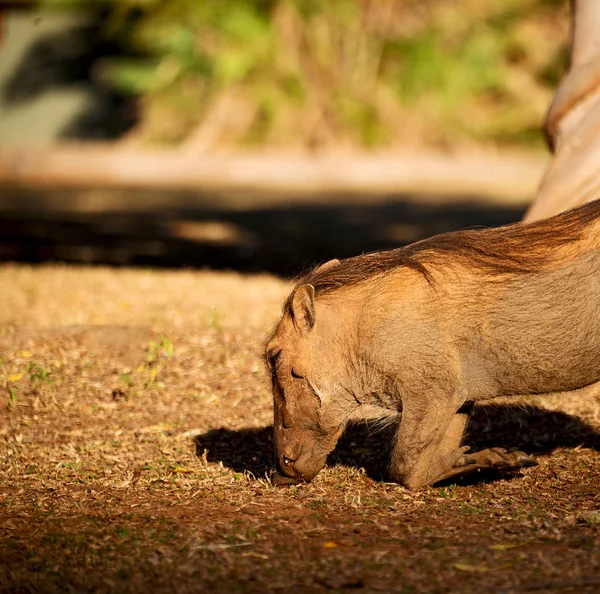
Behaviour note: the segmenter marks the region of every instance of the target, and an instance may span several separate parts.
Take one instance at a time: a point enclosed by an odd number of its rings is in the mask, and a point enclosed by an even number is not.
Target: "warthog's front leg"
[[[436,482],[440,476],[452,469],[458,456],[463,455],[463,450],[458,447],[469,415],[457,412],[458,405],[454,396],[442,395],[437,398],[430,398],[425,401],[421,398],[403,398],[402,417],[388,471],[391,479],[399,482],[411,489],[416,489]]]
[[[402,483],[410,489],[415,489],[454,477],[460,477],[480,469],[489,468],[496,468],[503,471],[511,471],[538,464],[523,452],[508,452],[501,448],[493,448],[470,454],[468,446],[460,447],[460,442],[470,411],[470,406],[457,407],[455,399],[437,399],[430,399],[428,403],[407,401],[403,406],[402,418],[390,464],[389,473],[392,479]]]

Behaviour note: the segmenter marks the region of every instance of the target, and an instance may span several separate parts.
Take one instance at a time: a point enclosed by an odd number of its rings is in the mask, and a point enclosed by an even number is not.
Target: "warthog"
[[[527,224],[519,223],[493,229],[463,231],[439,235],[400,249],[372,253],[340,261],[333,260],[305,274],[296,285],[285,304],[282,317],[266,346],[266,361],[272,375],[274,402],[274,438],[278,470],[274,477],[276,484],[310,481],[320,471],[349,420],[402,415],[388,470],[391,479],[413,489],[483,468],[515,469],[537,463],[523,452],[493,448],[473,453],[459,444],[473,403],[511,395],[539,395],[574,390],[600,380],[600,200],[546,220]]]

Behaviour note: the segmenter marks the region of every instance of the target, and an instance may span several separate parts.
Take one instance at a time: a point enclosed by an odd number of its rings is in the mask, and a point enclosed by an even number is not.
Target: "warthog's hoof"
[[[290,477],[285,476],[277,472],[274,472],[271,478],[273,486],[290,486],[295,485],[300,483],[301,481],[296,478]]]
[[[521,451],[514,449],[507,451],[502,448],[492,448],[492,450],[498,452],[504,460],[501,462],[496,462],[495,466],[500,470],[515,471],[522,468],[533,467],[539,464],[535,458]]]
[[[478,468],[495,468],[501,471],[511,472],[523,468],[537,466],[538,464],[534,457],[528,455],[521,451],[515,450],[507,452],[504,448],[495,447],[464,456],[465,462]]]
[[[538,461],[534,458],[526,454],[520,453],[520,455],[518,459],[519,464],[523,467],[533,467],[539,465]]]

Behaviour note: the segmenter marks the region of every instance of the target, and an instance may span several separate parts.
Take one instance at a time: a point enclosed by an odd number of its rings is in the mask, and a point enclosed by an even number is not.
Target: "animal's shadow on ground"
[[[463,442],[469,445],[475,451],[491,447],[516,448],[535,455],[549,454],[558,448],[586,447],[600,451],[600,433],[583,421],[563,413],[544,410],[536,407],[524,408],[520,405],[478,406],[471,416]],[[248,472],[259,478],[264,477],[274,469],[272,426],[266,427],[236,430],[214,429],[196,437],[196,453],[201,457],[205,452],[208,462],[221,463],[237,472]],[[378,430],[368,423],[356,423],[346,430],[333,453],[328,458],[328,466],[338,465],[364,469],[367,475],[376,480],[385,480],[385,473],[396,426],[391,426]],[[460,484],[497,480],[500,475],[495,471],[478,473],[459,480]]]

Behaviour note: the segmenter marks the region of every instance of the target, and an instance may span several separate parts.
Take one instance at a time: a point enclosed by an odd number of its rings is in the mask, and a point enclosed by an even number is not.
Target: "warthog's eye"
[[[284,457],[283,460],[284,465],[288,466],[292,464],[292,460],[287,457]]]

